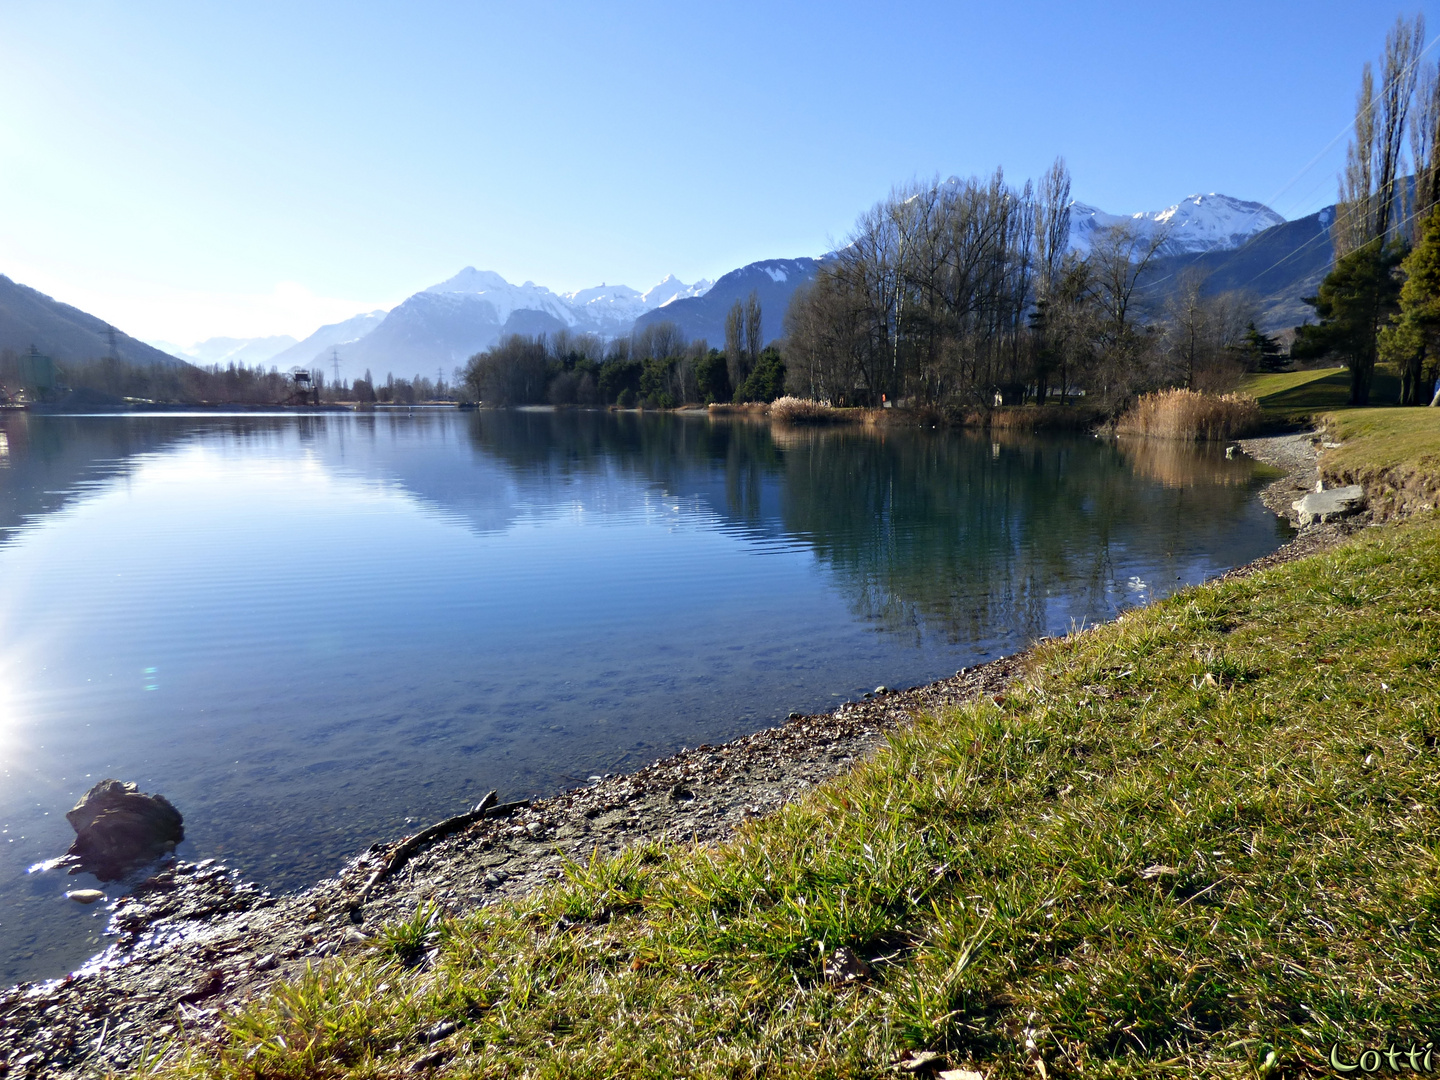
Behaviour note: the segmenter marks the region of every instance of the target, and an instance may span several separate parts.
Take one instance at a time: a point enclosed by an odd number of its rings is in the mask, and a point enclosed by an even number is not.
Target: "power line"
[[[1349,132],[1353,130],[1354,120],[1346,123],[1316,155],[1260,206],[1268,209],[1305,174],[1311,169]],[[1216,239],[1204,251],[1193,253],[1186,266],[1180,267],[1163,277],[1147,283],[1145,287],[1147,292],[1194,266],[1200,259],[1216,250],[1220,241]],[[1402,78],[1406,77],[1440,41],[1438,34],[1416,55],[1402,74]],[[1318,235],[1268,268],[1246,281],[1247,285],[1280,265],[1288,259],[1303,250],[1316,240]],[[1245,225],[1252,223],[1258,215],[1258,210],[1245,220]]]

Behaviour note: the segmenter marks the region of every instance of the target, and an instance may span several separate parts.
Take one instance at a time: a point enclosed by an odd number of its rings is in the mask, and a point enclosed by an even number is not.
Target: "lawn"
[[[159,1071],[167,1077],[372,1077],[432,1066],[436,1075],[475,1077],[895,1077],[895,1063],[918,1050],[940,1055],[931,1066],[976,1068],[986,1077],[1290,1076],[1322,1073],[1333,1043],[1343,1058],[1440,1029],[1440,515],[1370,530],[1338,550],[1237,580],[1210,583],[1033,652],[1024,681],[997,699],[919,721],[868,762],[721,846],[654,845],[569,870],[569,881],[519,903],[432,922],[427,911],[388,931],[368,958],[335,961],[247,1006],[223,1050],[194,1045]]]
[[[1303,419],[1315,413],[1348,406],[1349,399],[1349,374],[1347,368],[1334,368],[1244,376],[1238,390],[1255,398],[1267,413],[1289,419]],[[1400,382],[1394,373],[1381,366],[1375,370],[1370,400],[1377,405],[1387,405],[1399,400]]]

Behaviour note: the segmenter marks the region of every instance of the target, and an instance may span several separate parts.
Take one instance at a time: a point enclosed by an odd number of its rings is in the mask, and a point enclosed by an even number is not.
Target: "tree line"
[[[773,400],[785,392],[786,366],[780,348],[763,344],[762,307],[754,291],[744,302],[737,300],[726,314],[724,350],[713,349],[704,338],[689,342],[675,322],[661,321],[608,341],[592,334],[574,334],[565,329],[552,334],[510,335],[470,359],[461,376],[461,397],[496,406],[540,404],[672,408],[680,405]]]
[[[1387,37],[1379,68],[1379,82],[1369,62],[1362,69],[1353,130],[1340,183],[1340,196],[1330,230],[1336,258],[1332,269],[1308,303],[1315,308],[1319,322],[1298,328],[1291,355],[1304,359],[1338,359],[1349,369],[1351,404],[1368,405],[1377,361],[1391,364],[1400,376],[1400,405],[1440,404],[1436,383],[1440,375],[1440,63],[1423,64],[1425,28],[1423,14],[1411,19],[1398,18]]]
[[[99,407],[129,403],[205,403],[263,405],[348,402],[402,404],[452,399],[454,389],[439,373],[435,380],[418,374],[409,379],[388,375],[383,382],[375,380],[368,369],[363,378],[330,382],[320,368],[304,372],[308,382],[298,383],[293,373],[270,366],[173,364],[136,365],[111,357],[77,361],[52,359],[33,351],[28,356],[7,348],[0,351],[0,391],[10,398],[23,397],[31,401],[62,401],[77,394]]]
[[[786,356],[792,392],[838,405],[921,404],[991,405],[1070,400],[1079,392],[1107,408],[1161,384],[1215,389],[1233,383],[1241,372],[1277,362],[1278,344],[1255,329],[1255,301],[1244,294],[1207,295],[1198,277],[1184,278],[1163,303],[1144,281],[1148,268],[1165,251],[1166,231],[1145,233],[1128,224],[1096,232],[1087,253],[1070,251],[1071,179],[1064,160],[1058,158],[1037,184],[1010,185],[999,169],[990,178],[910,183],[862,214],[846,243],[795,296],[786,315]]]

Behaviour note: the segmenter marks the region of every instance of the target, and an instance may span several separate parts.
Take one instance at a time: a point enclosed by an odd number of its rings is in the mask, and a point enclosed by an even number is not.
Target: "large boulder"
[[[1366,500],[1364,488],[1360,484],[1328,489],[1318,488],[1292,504],[1300,525],[1326,522],[1364,509]]]
[[[103,881],[113,881],[171,851],[184,837],[182,815],[164,796],[139,793],[136,784],[107,779],[93,786],[66,816],[78,835],[66,853],[72,863],[72,872],[90,872]]]

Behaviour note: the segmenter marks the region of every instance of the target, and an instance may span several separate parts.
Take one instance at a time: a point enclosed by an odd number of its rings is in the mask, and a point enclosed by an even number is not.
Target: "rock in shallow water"
[[[66,816],[77,834],[66,855],[75,863],[71,872],[90,872],[103,881],[116,881],[128,872],[169,852],[184,838],[182,815],[164,796],[140,793],[135,784],[106,779],[92,787]]]

